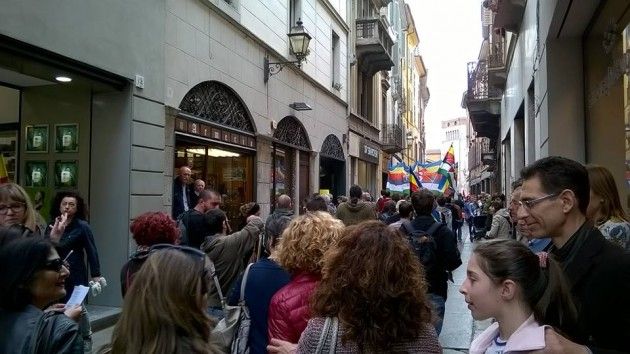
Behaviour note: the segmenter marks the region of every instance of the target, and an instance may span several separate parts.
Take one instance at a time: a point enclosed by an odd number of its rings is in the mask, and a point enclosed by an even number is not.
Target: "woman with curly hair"
[[[199,250],[188,247],[169,245],[155,245],[145,263],[138,272],[124,300],[122,312],[113,332],[111,345],[101,351],[105,353],[126,354],[146,353],[159,354],[191,353],[200,354],[219,353],[212,344],[211,331],[216,323],[206,314],[208,290],[212,283],[210,263],[205,254]]]
[[[125,297],[127,290],[130,286],[134,276],[138,271],[148,256],[150,247],[156,244],[174,244],[180,234],[175,221],[167,214],[163,212],[147,212],[137,217],[130,225],[130,230],[137,245],[136,253],[132,255],[129,261],[123,265],[120,276],[122,296]]]
[[[343,223],[326,212],[319,211],[305,214],[293,219],[283,233],[279,243],[275,257],[278,263],[291,274],[291,280],[272,297],[269,307],[268,332],[270,338],[275,338],[295,343],[297,342],[310,317],[309,300],[320,280],[324,253],[336,244],[342,233],[344,227]]]
[[[321,281],[312,298],[312,316],[296,347],[284,342],[273,340],[268,350],[272,353],[297,351],[297,353],[331,352],[356,353],[442,353],[435,330],[431,323],[431,304],[426,294],[427,288],[422,267],[406,241],[399,233],[380,222],[370,221],[361,224],[343,236],[335,248],[325,254]]]

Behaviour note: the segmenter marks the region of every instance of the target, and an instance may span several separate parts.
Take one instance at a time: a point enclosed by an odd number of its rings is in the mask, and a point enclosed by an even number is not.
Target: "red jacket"
[[[309,304],[311,295],[313,294],[320,280],[320,276],[306,273],[299,273],[291,279],[291,281],[277,292],[273,296],[269,307],[268,328],[268,332],[269,338],[274,338],[284,340],[293,343],[297,343],[310,318]]]

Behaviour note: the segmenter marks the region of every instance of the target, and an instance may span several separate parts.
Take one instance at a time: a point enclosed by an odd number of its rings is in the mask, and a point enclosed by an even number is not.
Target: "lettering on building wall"
[[[197,136],[203,138],[207,138],[253,149],[256,147],[256,142],[255,138],[247,135],[225,130],[219,128],[194,121],[180,118],[176,118],[175,126],[175,130],[181,132]]]

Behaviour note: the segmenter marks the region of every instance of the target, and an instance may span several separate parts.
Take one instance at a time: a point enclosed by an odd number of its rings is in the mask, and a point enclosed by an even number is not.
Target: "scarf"
[[[564,272],[566,272],[568,267],[572,264],[579,251],[587,240],[591,227],[588,222],[584,222],[582,225],[570,238],[561,248],[558,248],[553,244],[548,252],[552,253],[561,264]]]

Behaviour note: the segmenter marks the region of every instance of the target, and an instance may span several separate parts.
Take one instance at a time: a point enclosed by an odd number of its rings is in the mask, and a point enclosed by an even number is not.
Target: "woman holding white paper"
[[[65,308],[63,304],[49,306],[66,295],[64,284],[69,275],[69,271],[50,242],[40,237],[18,239],[8,243],[0,251],[0,329],[0,352],[5,354],[22,353],[82,353],[84,348],[78,326],[74,319],[79,318],[81,311],[81,306]],[[35,333],[40,335],[33,339]]]

